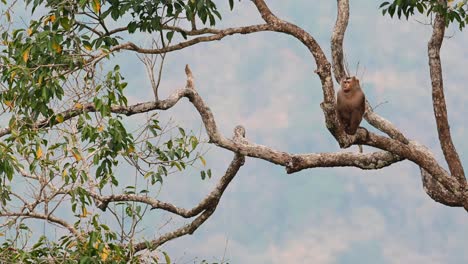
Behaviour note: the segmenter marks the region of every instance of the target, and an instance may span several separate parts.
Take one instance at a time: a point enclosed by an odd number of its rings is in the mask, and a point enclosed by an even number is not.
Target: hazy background
[[[249,158],[225,193],[215,214],[193,235],[167,244],[164,248],[179,263],[192,263],[195,259],[228,260],[232,263],[466,263],[468,259],[466,248],[468,225],[465,210],[445,207],[431,200],[422,189],[418,168],[410,162],[401,162],[383,170],[367,171],[352,168],[312,169],[288,176],[282,168],[260,160]],[[319,105],[323,97],[318,77],[314,74],[315,62],[305,47],[297,39],[278,33],[259,33],[250,35],[230,37],[218,42],[202,44],[168,56],[161,92],[168,93],[184,85],[184,64],[189,63],[194,74],[197,90],[211,107],[222,132],[228,137],[238,123],[246,127],[248,137],[251,141],[293,153],[336,151],[340,149],[325,127],[323,115]],[[350,71],[355,74],[359,62],[357,75],[361,80],[368,99],[373,106],[386,102],[375,111],[390,120],[409,137],[429,146],[441,161],[441,155],[432,110],[427,51],[427,43],[431,33],[428,19],[421,17],[404,21],[382,17],[378,1],[351,1],[350,21],[345,40],[345,51]],[[442,52],[445,87],[453,136],[465,167],[468,146],[464,138],[468,96],[462,92],[468,80],[466,69],[468,37],[456,28],[449,28]],[[301,26],[316,38],[330,59],[329,42],[336,15],[336,1],[270,1],[271,10],[280,17]],[[193,206],[216,181],[199,183],[196,175],[183,182],[180,178],[169,179],[163,187],[162,197],[176,200],[185,206]],[[235,12],[224,11],[223,27],[263,22],[251,1],[235,2]],[[189,102],[183,102],[174,109],[161,115],[174,117],[179,124],[199,129],[200,119]],[[213,167],[217,178],[224,172],[232,153],[212,147],[208,156],[208,164]],[[148,84],[136,77],[136,73],[127,75],[143,97],[149,95]],[[228,1],[218,1],[221,9],[227,11]]]
[[[261,160],[247,158],[246,163],[226,191],[214,215],[195,234],[168,243],[163,248],[176,263],[198,263],[202,260],[240,263],[467,263],[468,223],[464,209],[445,207],[431,200],[423,191],[418,168],[407,160],[379,171],[364,171],[354,168],[312,169],[289,175],[282,168]],[[250,141],[292,153],[331,152],[339,151],[338,145],[326,129],[321,108],[322,92],[313,58],[299,41],[284,34],[268,32],[226,38],[221,41],[201,44],[167,55],[160,92],[162,99],[185,84],[184,65],[189,64],[193,72],[197,90],[211,108],[221,131],[229,138],[235,125],[244,125]],[[391,121],[409,137],[426,145],[442,160],[432,110],[427,51],[427,43],[431,33],[425,17],[403,21],[382,16],[378,6],[382,1],[351,0],[350,21],[345,39],[345,52],[350,71],[358,76],[370,103],[375,106],[381,104],[375,111]],[[463,163],[467,167],[468,144],[465,138],[468,95],[464,91],[468,78],[466,67],[468,57],[466,32],[461,32],[455,27],[448,30],[442,51],[445,88],[452,134]],[[307,30],[320,44],[330,60],[329,42],[336,15],[336,1],[299,1],[269,1],[271,10],[278,16]],[[194,206],[210,191],[229,164],[233,153],[208,145],[207,163],[215,176],[210,180],[201,181],[197,172],[166,178],[159,198],[187,208]],[[152,93],[144,68],[133,53],[122,53],[110,64],[119,63],[128,83],[127,94],[131,103],[150,100]],[[228,11],[228,0],[218,0],[217,4],[224,18],[219,27],[240,26],[263,22],[251,1],[235,1],[234,12]],[[162,121],[172,117],[177,124],[195,132],[204,131],[198,114],[190,103],[185,99],[172,109],[161,113]],[[152,212],[146,216],[144,237],[151,240],[168,218],[167,214]],[[174,218],[165,229],[175,228],[188,221]],[[121,178],[129,173],[123,168]],[[356,146],[348,151],[358,151]]]

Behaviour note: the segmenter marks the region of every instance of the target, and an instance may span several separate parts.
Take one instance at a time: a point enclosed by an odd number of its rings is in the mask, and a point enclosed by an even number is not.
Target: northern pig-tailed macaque
[[[365,96],[360,86],[359,81],[356,77],[348,77],[341,81],[341,88],[338,92],[337,97],[337,112],[339,120],[345,131],[349,135],[354,135],[356,132],[359,125],[362,120],[365,110]]]

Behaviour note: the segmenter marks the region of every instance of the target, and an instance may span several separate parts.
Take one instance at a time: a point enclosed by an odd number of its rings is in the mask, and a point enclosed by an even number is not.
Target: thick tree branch
[[[265,22],[272,27],[273,31],[285,33],[294,37],[303,43],[309,50],[315,59],[317,66],[316,72],[319,76],[321,81],[324,94],[324,99],[326,103],[335,103],[335,94],[331,77],[331,66],[320,46],[312,36],[304,30],[298,26],[278,18],[273,14],[263,0],[253,0],[253,1]]]
[[[440,144],[452,176],[456,178],[459,183],[464,186],[466,185],[466,180],[464,170],[455,147],[452,141],[448,119],[447,110],[444,94],[443,85],[442,67],[440,57],[440,50],[443,41],[445,30],[445,24],[444,17],[437,13],[433,26],[433,32],[430,40],[428,44],[428,55],[429,59],[430,75],[432,83],[432,93],[434,114],[435,116]]]
[[[287,173],[293,173],[307,168],[328,167],[354,167],[366,170],[374,170],[384,168],[405,159],[386,151],[378,151],[380,152],[366,153],[356,153],[352,152],[338,153],[321,153],[292,155],[291,162],[287,167]]]
[[[369,124],[381,131],[390,136],[390,138],[397,140],[402,143],[407,144],[409,143],[409,140],[389,121],[375,113],[369,103],[366,100],[366,111],[364,117]]]
[[[346,77],[346,73],[344,63],[343,43],[344,39],[345,32],[348,24],[349,18],[349,0],[337,0],[337,18],[334,29],[332,34],[331,43],[332,63],[335,80],[339,83]]]
[[[295,155],[280,151],[261,145],[250,143],[245,139],[239,142],[223,137],[219,132],[213,115],[210,109],[196,91],[193,82],[193,78],[190,69],[186,68],[187,78],[187,88],[178,91],[171,95],[168,99],[155,102],[151,102],[141,103],[129,106],[112,106],[110,110],[114,113],[124,114],[128,116],[141,113],[145,113],[154,110],[165,110],[171,108],[183,97],[187,97],[192,103],[199,113],[205,126],[209,138],[211,142],[221,147],[243,155],[263,159],[285,167],[288,173],[292,173],[307,168],[341,166],[351,166],[366,169],[377,169],[385,167],[401,160],[403,156],[398,156],[383,152],[377,152],[369,154],[353,153],[324,153]],[[83,104],[83,109],[71,109],[60,113],[66,120],[75,117],[84,112],[93,112],[97,111],[95,107],[92,103]],[[44,120],[37,123],[37,127],[46,127],[56,124],[48,120]],[[163,204],[159,204],[155,207],[165,208],[169,211],[174,212],[179,211],[175,208],[171,208],[167,207]],[[366,131],[360,128],[358,135],[361,135],[361,140],[366,141]],[[9,128],[5,128],[0,131],[0,137],[10,133]],[[384,150],[390,150],[384,146],[388,141],[382,143],[380,139],[380,144]],[[360,137],[350,137],[355,142]],[[150,204],[158,204],[154,201],[146,201]],[[111,199],[119,199],[119,197],[114,197]],[[369,144],[375,146],[378,143]],[[188,213],[180,213],[183,215]]]

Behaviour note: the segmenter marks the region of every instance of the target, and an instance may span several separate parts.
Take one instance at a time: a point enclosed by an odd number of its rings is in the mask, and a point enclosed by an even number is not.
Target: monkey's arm
[[[356,132],[358,127],[359,127],[361,120],[362,122],[363,113],[361,109],[354,109],[351,115],[351,119],[347,128],[347,134],[352,135],[354,135]]]
[[[358,100],[359,104],[354,108],[351,114],[351,115],[348,128],[349,132],[347,131],[348,134],[353,135],[355,134],[362,120],[363,116],[365,112],[365,97],[363,93],[361,91],[361,93]]]

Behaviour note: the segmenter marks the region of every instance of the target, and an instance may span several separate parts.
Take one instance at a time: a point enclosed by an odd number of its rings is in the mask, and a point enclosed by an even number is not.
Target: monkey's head
[[[342,91],[346,93],[351,91],[356,87],[360,87],[359,82],[359,80],[354,76],[350,77],[346,77],[343,81],[342,79],[341,85]]]

